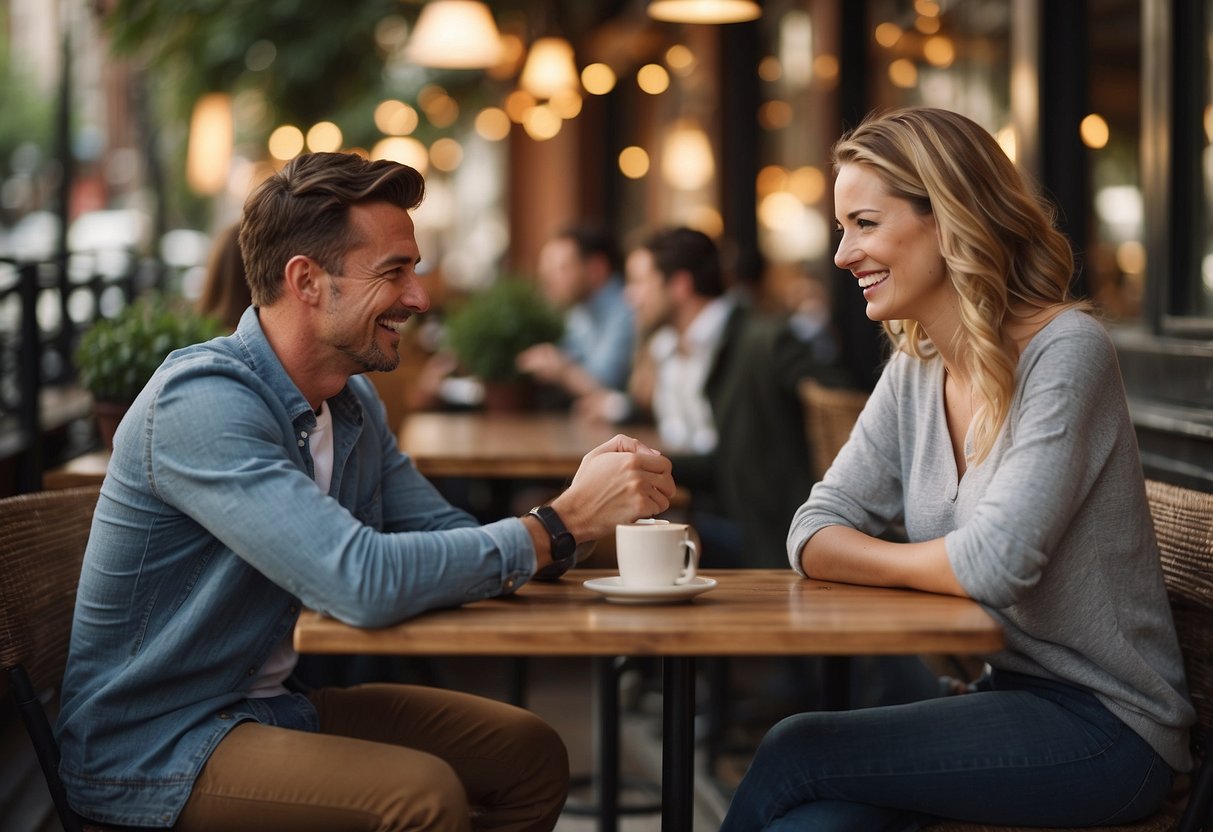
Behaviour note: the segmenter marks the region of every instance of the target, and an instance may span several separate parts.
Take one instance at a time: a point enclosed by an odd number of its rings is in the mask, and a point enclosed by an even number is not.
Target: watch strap
[[[531,509],[528,513],[536,518],[548,533],[550,540],[552,562],[537,572],[534,577],[541,580],[554,580],[560,577],[578,561],[577,556],[582,547],[578,545],[556,511],[549,505],[541,505]]]

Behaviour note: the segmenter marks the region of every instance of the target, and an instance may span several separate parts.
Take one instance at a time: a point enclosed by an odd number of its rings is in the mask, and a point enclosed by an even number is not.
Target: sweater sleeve
[[[904,509],[903,486],[900,461],[903,437],[898,433],[901,420],[898,399],[899,379],[912,359],[900,352],[890,361],[856,422],[848,439],[821,480],[813,486],[807,500],[794,515],[787,539],[788,556],[792,568],[804,575],[800,562],[800,552],[811,537],[823,528],[834,525],[851,527],[873,536],[880,534],[902,515]]]

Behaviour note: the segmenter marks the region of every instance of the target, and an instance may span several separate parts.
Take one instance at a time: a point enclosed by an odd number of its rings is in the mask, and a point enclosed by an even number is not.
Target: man
[[[532,514],[481,526],[445,502],[397,448],[370,382],[357,374],[394,368],[401,324],[430,304],[415,271],[420,258],[410,212],[423,198],[424,182],[412,168],[345,153],[300,156],[263,184],[246,204],[239,240],[254,301],[233,335],[173,353],[149,383],[119,429],[83,566],[59,722],[63,777],[74,807],[87,817],[115,824],[199,829],[388,830],[552,829],[567,793],[567,755],[557,735],[541,721],[519,709],[466,695],[395,684],[293,692],[288,678],[296,658],[289,638],[302,605],[355,625],[380,627],[429,610],[511,593],[539,570],[572,562],[574,544],[608,533],[616,524],[663,511],[674,488],[667,459],[622,436],[589,452],[568,490]]]
[[[705,541],[704,560],[707,565],[775,567],[785,563],[784,539],[792,517],[813,484],[797,383],[805,376],[830,377],[837,371],[820,359],[829,352],[803,337],[784,319],[762,315],[726,291],[718,249],[709,237],[688,227],[660,231],[628,257],[626,295],[642,331],[651,331],[647,354],[653,365],[651,408],[667,452],[671,453],[677,480],[691,491],[697,510],[693,520]]]
[[[595,388],[623,389],[627,382],[631,366],[633,346],[632,313],[623,296],[622,282],[618,277],[620,256],[613,239],[608,234],[587,228],[570,228],[547,242],[541,250],[538,265],[540,287],[546,297],[557,307],[567,311],[565,334],[559,345],[548,343],[533,346],[519,355],[517,365],[519,369],[575,398]]]

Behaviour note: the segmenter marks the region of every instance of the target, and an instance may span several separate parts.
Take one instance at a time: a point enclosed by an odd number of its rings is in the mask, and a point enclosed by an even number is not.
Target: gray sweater
[[[900,517],[912,542],[944,537],[949,561],[961,585],[1005,629],[1006,649],[987,659],[993,667],[1071,683],[1092,692],[1178,771],[1191,768],[1187,729],[1195,720],[1158,558],[1137,446],[1113,346],[1104,328],[1088,314],[1071,310],[1058,316],[1031,340],[1021,356],[1009,416],[989,456],[958,479],[943,405],[943,364],[939,358],[923,361],[900,352],[890,361],[844,448],[793,519],[787,542],[792,566],[800,572],[799,554],[806,540],[825,526],[844,525],[875,536]]]

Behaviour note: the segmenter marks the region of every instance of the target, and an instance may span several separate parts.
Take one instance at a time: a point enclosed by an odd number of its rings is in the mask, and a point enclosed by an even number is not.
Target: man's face
[[[648,333],[669,322],[671,315],[671,302],[666,282],[663,275],[657,268],[651,252],[642,248],[634,251],[629,255],[625,265],[626,280],[625,295],[627,301],[634,311],[637,326],[641,332]]]
[[[349,219],[354,244],[344,257],[343,275],[330,275],[326,300],[319,338],[348,360],[353,367],[351,373],[394,370],[399,362],[398,347],[401,335],[398,330],[412,314],[423,312],[429,308],[430,300],[415,271],[420,258],[412,220],[407,211],[389,203],[378,202],[352,206]]]
[[[540,252],[538,263],[539,284],[546,298],[558,308],[567,309],[584,299],[588,292],[587,277],[585,271],[585,266],[576,243],[570,239],[559,238],[550,241],[544,245]]]

